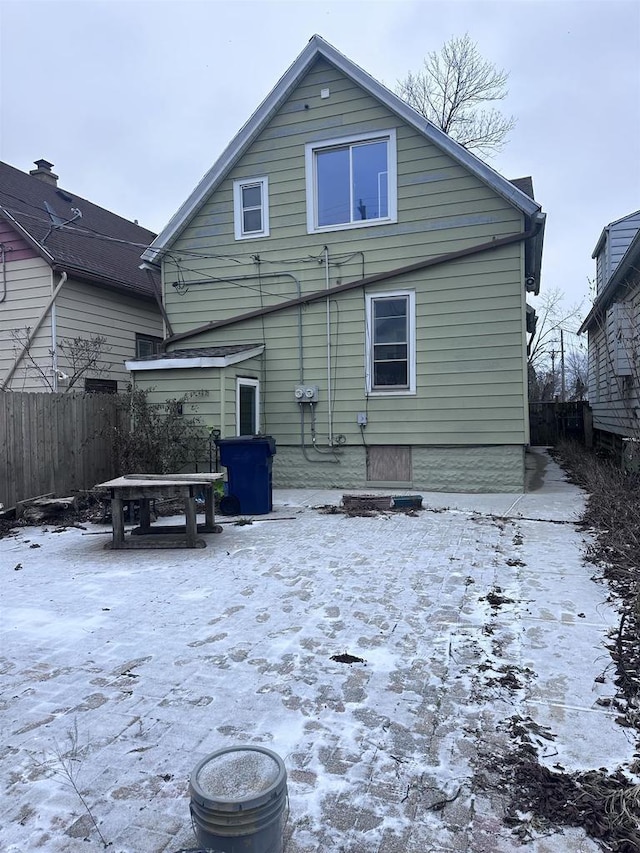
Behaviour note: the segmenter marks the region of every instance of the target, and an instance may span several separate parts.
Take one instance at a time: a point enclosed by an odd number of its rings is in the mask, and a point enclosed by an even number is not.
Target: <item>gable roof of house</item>
[[[591,328],[614,300],[620,287],[631,273],[636,272],[640,266],[640,230],[638,230],[620,261],[601,292],[596,299],[589,313],[578,330],[579,335]]]
[[[613,227],[619,225],[624,222],[633,220],[638,218],[640,214],[640,209],[634,212],[607,224],[602,230],[592,254],[592,258],[595,259],[601,250],[605,241],[607,235]]]
[[[140,268],[140,253],[155,238],[154,233],[58,186],[48,163],[41,160],[35,172],[45,173],[45,178],[26,173],[6,163],[0,163],[0,216],[6,221],[53,267],[79,278],[145,297],[154,296],[154,289],[147,272]]]
[[[419,132],[485,183],[527,216],[532,216],[540,211],[540,207],[523,188],[505,178],[434,125],[318,35],[314,35],[304,49],[202,179],[142,257],[148,262],[156,262],[223,179],[261,132],[311,67],[320,58],[324,59]]]

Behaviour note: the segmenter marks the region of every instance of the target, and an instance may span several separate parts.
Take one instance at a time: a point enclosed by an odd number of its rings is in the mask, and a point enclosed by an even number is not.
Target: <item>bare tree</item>
[[[529,340],[527,348],[528,358],[529,399],[533,401],[550,401],[563,392],[564,398],[583,399],[586,394],[587,377],[586,354],[582,349],[582,344],[577,344],[574,330],[581,315],[582,304],[565,305],[563,292],[556,288],[546,293],[538,299],[536,307],[537,320],[535,331]]]
[[[543,362],[553,361],[560,355],[559,348],[559,337],[561,329],[567,330],[576,325],[576,321],[581,317],[582,303],[569,306],[564,305],[564,294],[560,289],[554,288],[540,297],[536,306],[537,321],[536,330],[528,344],[528,363],[536,369],[542,366]]]
[[[101,335],[93,335],[87,338],[80,336],[60,340],[58,344],[58,358],[55,360],[53,350],[49,350],[45,364],[33,351],[30,327],[11,329],[10,333],[14,344],[14,357],[23,362],[24,376],[30,375],[34,377],[47,389],[51,391],[57,390],[60,381],[64,381],[64,390],[68,392],[75,387],[85,377],[100,377],[110,369],[111,363],[104,360],[111,348],[107,344],[107,338]]]
[[[567,351],[565,358],[565,367],[567,398],[576,401],[587,399],[588,384],[588,355],[583,343],[575,347],[570,347]]]
[[[483,104],[503,100],[508,93],[507,87],[508,73],[482,57],[475,42],[466,34],[461,37],[452,37],[440,50],[429,53],[424,60],[422,69],[416,72],[409,72],[403,80],[398,81],[396,91],[399,96],[426,118],[466,148],[481,156],[490,157],[501,150],[515,124],[515,118],[505,116],[493,107],[484,109]]]

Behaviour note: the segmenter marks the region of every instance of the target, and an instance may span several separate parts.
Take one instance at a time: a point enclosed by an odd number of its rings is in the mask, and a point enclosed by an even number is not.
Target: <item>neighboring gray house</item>
[[[38,160],[30,174],[0,162],[0,390],[35,391],[56,391],[75,390],[124,390],[131,377],[123,366],[126,359],[155,352],[164,332],[156,277],[152,272],[140,269],[140,253],[156,236],[143,228],[59,187],[50,162]],[[78,366],[70,361],[84,346],[83,341],[94,342],[100,337],[105,338],[97,363],[79,375]],[[83,356],[87,365],[93,354],[90,344]],[[77,346],[67,344],[74,339],[80,339]]]
[[[524,454],[529,441],[526,355],[527,292],[538,292],[545,217],[533,196],[530,179],[507,180],[429,122],[319,36],[315,35],[143,256],[150,266],[160,270],[168,334],[160,356],[128,363],[138,388],[153,388],[158,400],[194,393],[185,410],[225,437],[263,432],[274,436],[278,445],[272,473],[275,485],[342,488],[395,487],[458,491],[522,491],[524,484]]]
[[[596,259],[597,288],[595,303],[578,332],[588,332],[589,370],[589,399],[593,412],[593,423],[597,438],[614,445],[622,439],[640,438],[640,210],[605,226],[592,256]]]

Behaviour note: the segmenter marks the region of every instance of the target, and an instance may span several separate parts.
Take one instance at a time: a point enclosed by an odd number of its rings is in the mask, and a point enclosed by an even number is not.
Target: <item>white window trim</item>
[[[396,134],[395,128],[384,131],[354,135],[345,137],[330,139],[306,144],[305,149],[307,223],[307,233],[320,233],[377,226],[397,222],[397,157]],[[333,147],[375,140],[388,140],[388,217],[382,218],[322,226],[317,226],[316,172],[315,163],[315,153],[324,149]]]
[[[241,386],[247,386],[256,388],[256,394],[255,421],[253,435],[260,433],[260,384],[259,380],[243,377],[237,377],[236,382],[236,434],[240,435],[240,390]]]
[[[416,396],[416,345],[415,322],[415,291],[409,290],[400,290],[388,292],[370,293],[366,294],[365,361],[365,391],[368,396]],[[373,387],[373,302],[379,299],[396,298],[405,296],[408,300],[408,350],[408,368],[409,388],[391,388],[387,390]]]
[[[235,240],[241,240],[252,239],[266,237],[270,236],[269,218],[268,177],[264,176],[262,177],[233,180],[234,215],[234,224]],[[242,188],[254,185],[261,185],[262,215],[262,228],[260,231],[244,232],[243,225]]]

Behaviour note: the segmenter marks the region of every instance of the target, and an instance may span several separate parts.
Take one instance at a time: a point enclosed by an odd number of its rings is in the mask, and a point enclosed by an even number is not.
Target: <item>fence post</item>
[[[589,404],[585,402],[582,408],[585,446],[588,449],[592,449],[594,440],[593,431],[593,413]]]

